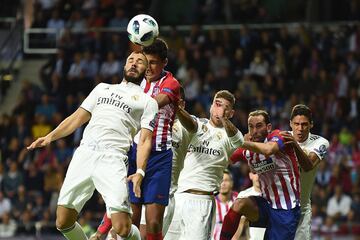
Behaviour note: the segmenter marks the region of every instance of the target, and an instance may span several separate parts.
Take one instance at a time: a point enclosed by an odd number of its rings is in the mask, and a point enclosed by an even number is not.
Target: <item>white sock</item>
[[[66,239],[71,240],[88,240],[88,239],[83,230],[82,229],[82,228],[78,222],[74,222],[76,223],[71,227],[67,229],[58,229],[65,237]]]
[[[129,235],[125,238],[122,239],[126,240],[141,240],[141,237],[139,229],[134,225],[132,223],[131,229]]]

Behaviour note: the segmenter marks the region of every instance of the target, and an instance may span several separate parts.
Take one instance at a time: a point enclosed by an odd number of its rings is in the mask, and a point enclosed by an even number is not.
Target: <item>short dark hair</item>
[[[303,104],[298,104],[293,107],[290,118],[292,121],[295,116],[297,116],[302,115],[308,118],[309,122],[312,123],[313,121],[312,117],[312,113],[311,109],[307,106]]]
[[[168,53],[168,48],[167,44],[164,40],[160,38],[156,38],[153,43],[149,46],[145,47],[146,46],[142,47],[142,51],[146,54],[149,54],[158,55],[162,61],[165,61],[167,57]]]
[[[256,116],[263,116],[265,123],[267,124],[271,123],[270,118],[270,116],[267,111],[263,110],[256,110],[254,111],[253,111],[249,113],[249,117]]]
[[[235,104],[235,98],[233,94],[227,90],[221,90],[219,91],[218,91],[215,95],[214,99],[221,98],[225,99],[230,102],[231,107],[233,108]]]
[[[233,178],[232,174],[228,169],[224,169],[223,174],[228,174],[231,180],[233,180]]]

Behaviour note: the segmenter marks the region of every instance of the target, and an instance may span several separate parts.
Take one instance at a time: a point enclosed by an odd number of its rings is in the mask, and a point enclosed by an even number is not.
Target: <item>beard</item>
[[[124,68],[124,79],[128,82],[129,82],[139,85],[144,78],[145,76],[145,70],[143,73],[139,73],[139,76],[138,77],[130,76],[126,70]]]

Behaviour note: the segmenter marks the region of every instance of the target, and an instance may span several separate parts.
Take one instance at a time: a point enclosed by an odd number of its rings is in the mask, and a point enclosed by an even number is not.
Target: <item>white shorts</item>
[[[59,194],[58,204],[70,208],[74,209],[79,213],[85,204],[91,197],[95,189],[101,194],[106,205],[108,215],[117,212],[126,212],[131,214],[131,210],[128,198],[127,175],[127,168],[124,161],[128,157],[119,153],[94,151],[84,146],[80,146],[76,150],[71,161],[63,184]]]
[[[295,240],[310,240],[311,238],[311,216],[312,218],[311,206],[303,212],[301,212],[301,214],[298,226],[296,231]]]
[[[175,193],[173,198],[174,200],[174,211],[172,219],[170,223],[169,222],[168,231],[162,235],[164,235],[164,240],[172,240],[179,239],[181,231],[180,232],[181,224],[181,219],[180,214],[178,201],[179,201],[178,197],[179,193]],[[170,206],[170,202],[169,200],[169,204]],[[164,224],[165,226],[165,221]]]
[[[174,217],[168,232],[164,239],[197,240],[207,240],[211,239],[212,235],[213,228],[215,223],[215,216],[216,206],[214,196],[206,195],[199,195],[187,193],[179,193],[175,195],[176,207]],[[176,232],[180,235],[173,234],[174,227]]]
[[[173,218],[175,207],[175,198],[174,196],[170,196],[168,205],[166,207],[164,213],[163,220],[163,224],[162,233],[164,236],[167,232],[169,228],[171,222]],[[146,204],[144,205],[142,205],[142,211],[140,224],[142,225],[146,225],[145,209]]]

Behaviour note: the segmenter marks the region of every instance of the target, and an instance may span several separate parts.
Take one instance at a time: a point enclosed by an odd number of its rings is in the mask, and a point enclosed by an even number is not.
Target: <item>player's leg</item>
[[[146,239],[146,223],[145,214],[146,216],[145,209],[145,205],[142,205],[141,219],[140,222],[140,228],[139,228],[141,236],[142,239]]]
[[[59,195],[56,220],[56,227],[68,240],[82,240],[87,238],[80,225],[76,221],[78,214],[81,210],[86,202],[90,199],[95,189],[95,188],[91,180],[91,173],[95,167],[94,162],[98,159],[99,155],[95,152],[79,147],[75,152],[71,161]],[[79,174],[79,169],[81,169],[81,174]]]
[[[96,188],[102,196],[106,205],[107,215],[111,217],[112,226],[116,234],[125,239],[140,239],[140,234],[138,228],[131,223],[131,210],[128,198],[127,173],[127,168],[124,161],[126,157],[120,154],[110,153],[104,152],[101,161],[98,162],[97,166],[92,178]]]
[[[256,200],[256,197],[250,197],[246,198],[240,198],[236,199],[232,206],[226,215],[224,219],[224,220],[221,232],[220,237],[221,240],[231,239],[237,230],[241,219],[241,216],[245,216],[250,222],[255,222],[259,220],[259,209],[258,204]]]
[[[215,205],[215,201],[214,196],[206,195],[199,195],[188,193],[182,193],[181,197],[185,199],[181,208],[181,231],[180,240],[190,240],[194,239],[201,240],[206,240],[211,239],[212,233],[213,228],[215,223],[215,211],[216,213]]]
[[[164,238],[164,240],[175,240],[180,238],[181,230],[181,215],[182,201],[181,196],[179,197],[181,194],[177,193],[176,192],[173,198],[174,200],[174,212],[173,217],[170,223],[168,230],[165,235]],[[169,204],[170,206],[170,202],[169,200]]]
[[[162,230],[164,237],[168,231],[170,225],[174,215],[175,207],[175,198],[172,194],[172,196],[170,196],[168,205],[165,209],[163,220],[163,225]]]
[[[290,210],[276,209],[269,208],[269,226],[267,229],[265,234],[267,235],[269,240],[281,240],[294,239],[300,216],[300,207],[296,207]]]
[[[148,240],[157,239],[163,239],[162,230],[163,217],[165,209],[165,206],[157,203],[151,203],[145,205],[146,211],[146,215],[145,213],[146,219],[146,232],[147,232],[146,236]]]
[[[301,214],[298,226],[296,231],[295,240],[310,240],[311,238],[311,218],[312,216],[311,207],[302,212],[301,213]]]
[[[171,149],[159,152],[153,152],[151,156],[148,161],[145,178],[143,179],[142,190],[142,202],[146,204],[146,218],[147,240],[158,239],[162,239],[163,237],[162,228],[164,211],[169,201],[169,193],[171,178],[172,156],[172,151]],[[132,202],[135,201],[139,201],[139,199],[131,198]],[[131,192],[130,196],[134,195]]]

